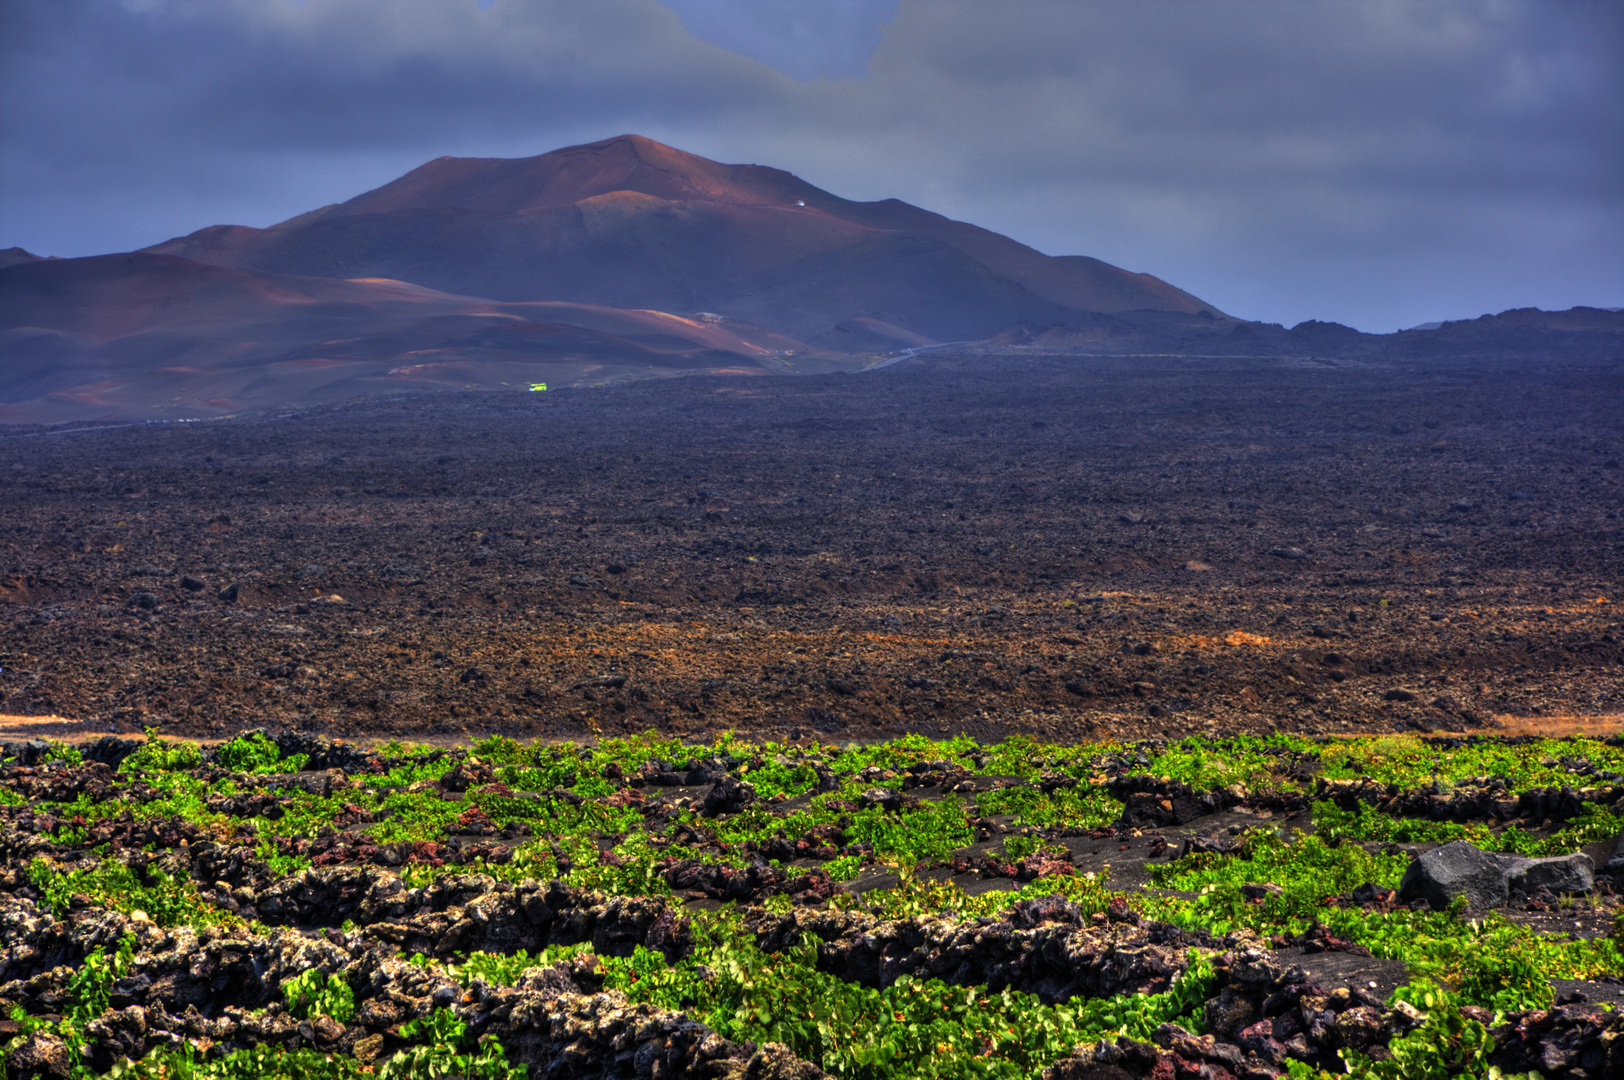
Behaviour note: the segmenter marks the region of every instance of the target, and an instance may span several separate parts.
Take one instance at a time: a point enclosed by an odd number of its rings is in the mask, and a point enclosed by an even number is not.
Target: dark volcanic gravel
[[[12,428],[0,444],[0,712],[82,718],[87,730],[159,728],[205,737],[263,724],[354,734],[573,736],[657,728],[694,737],[724,728],[849,740],[899,732],[1091,736],[1279,728],[1340,732],[1483,727],[1500,715],[1619,713],[1621,690],[1620,396],[1617,363],[1453,359],[1431,363],[1145,357],[933,357],[862,375],[796,378],[691,378],[549,394],[453,394],[224,421],[46,433]]]

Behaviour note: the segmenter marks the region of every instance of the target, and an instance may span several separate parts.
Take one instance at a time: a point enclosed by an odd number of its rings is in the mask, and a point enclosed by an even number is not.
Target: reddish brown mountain
[[[779,170],[753,165],[724,165],[634,135],[519,159],[437,159],[374,191],[266,229],[219,225],[147,250],[256,272],[344,278],[388,277],[452,293],[509,301],[556,300],[680,312],[715,311],[828,347],[865,349],[888,343],[983,338],[1019,322],[1048,325],[1084,311],[1156,310],[1196,314],[1214,308],[1152,276],[1128,272],[1087,257],[1049,257],[1001,235],[894,200],[866,203],[846,201]]]
[[[539,381],[555,387],[695,371],[756,373],[831,370],[833,358],[771,332],[729,320],[693,320],[653,311],[627,311],[563,302],[505,303],[442,293],[403,282],[266,275],[169,256],[138,253],[63,260],[34,260],[0,268],[0,421],[44,422],[101,417],[203,417],[279,405],[307,405],[387,392],[436,388],[522,388]]]
[[[129,255],[48,261],[16,248],[0,254],[0,421],[44,421],[102,416],[203,417],[258,407],[311,404],[415,387],[565,386],[696,370],[747,373],[852,369],[873,362],[870,354],[936,342],[981,339],[1017,324],[1046,326],[1115,311],[1228,326],[1207,305],[1161,281],[1086,258],[1051,258],[1000,235],[893,200],[865,204],[841,199],[777,169],[712,162],[635,135],[522,159],[437,159],[380,188],[263,230],[221,225]]]

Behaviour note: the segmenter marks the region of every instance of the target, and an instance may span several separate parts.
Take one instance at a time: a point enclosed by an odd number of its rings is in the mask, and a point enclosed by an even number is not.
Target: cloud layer
[[[1624,304],[1624,8],[1598,0],[1222,0],[1026,0],[994,5],[974,0],[593,0],[0,0],[0,244],[67,256],[133,248],[220,221],[262,225],[359,193],[438,155],[521,156],[632,130],[717,159],[775,164],[848,198],[896,197],[1001,231],[1052,254],[1086,254],[1163,277],[1238,315],[1288,322],[1317,316],[1377,331],[1519,305]]]

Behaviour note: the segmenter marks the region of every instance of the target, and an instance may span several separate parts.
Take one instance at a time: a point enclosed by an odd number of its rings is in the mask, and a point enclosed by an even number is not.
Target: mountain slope
[[[554,387],[698,371],[750,373],[829,370],[839,365],[794,340],[737,322],[691,320],[655,311],[630,311],[561,302],[506,303],[446,294],[403,282],[264,275],[170,256],[137,253],[62,260],[37,260],[0,269],[0,420],[41,422],[102,416],[199,417],[280,405],[305,405],[371,394],[443,387],[523,387],[540,381]]]
[[[775,168],[717,163],[638,136],[625,136],[523,159],[436,159],[380,188],[265,229],[218,225],[146,250],[259,272],[337,277],[390,277],[453,293],[513,301],[546,299],[680,311],[715,311],[761,323],[803,340],[838,345],[838,324],[857,318],[874,319],[935,340],[985,337],[1018,322],[1055,322],[1079,311],[1162,310],[1194,314],[1214,308],[1158,279],[1082,257],[1053,258],[990,231],[893,200],[865,204],[844,200]]]

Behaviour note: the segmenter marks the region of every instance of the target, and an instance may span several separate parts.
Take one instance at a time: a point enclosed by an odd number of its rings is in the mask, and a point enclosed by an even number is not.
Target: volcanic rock
[[[1508,860],[1506,868],[1509,889],[1531,894],[1544,887],[1554,893],[1588,893],[1595,887],[1594,864],[1589,856],[1581,852],[1559,857]]]
[[[1399,898],[1406,903],[1424,899],[1435,910],[1446,910],[1457,896],[1464,896],[1470,909],[1498,908],[1509,898],[1506,867],[1496,855],[1484,852],[1464,841],[1456,841],[1421,855],[1408,868],[1399,886]]]
[[[756,791],[752,784],[729,777],[724,778],[706,795],[701,812],[705,817],[714,817],[721,814],[738,812],[756,799]]]
[[[32,1035],[10,1052],[6,1059],[9,1075],[21,1077],[34,1077],[65,1078],[70,1075],[71,1061],[68,1048],[60,1038],[44,1032],[39,1032]]]

